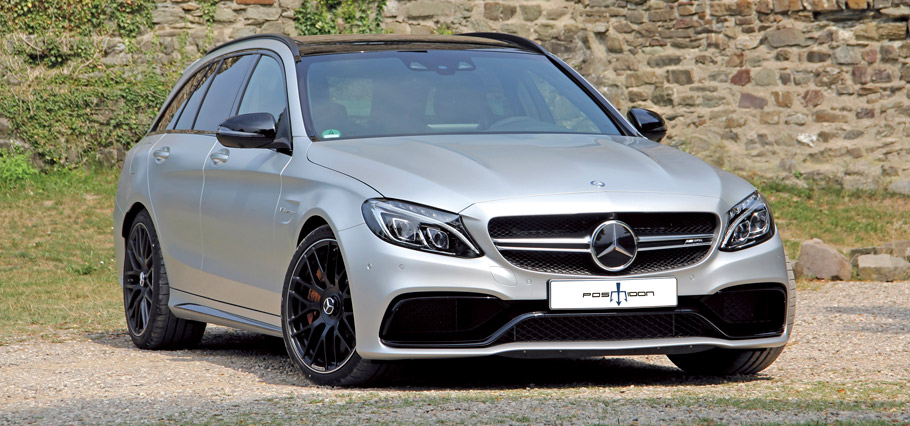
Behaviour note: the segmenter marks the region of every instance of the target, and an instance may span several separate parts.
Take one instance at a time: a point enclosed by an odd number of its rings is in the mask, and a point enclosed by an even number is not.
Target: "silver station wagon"
[[[473,33],[455,36],[252,36],[221,45],[185,70],[147,134],[126,156],[116,198],[114,229],[129,334],[140,349],[184,348],[199,343],[208,322],[282,337],[292,362],[316,385],[361,385],[387,377],[402,359],[496,356],[511,357],[582,357],[663,353],[688,374],[753,374],[771,365],[787,344],[794,316],[794,285],[768,203],[748,182],[659,142],[667,131],[663,118],[649,110],[633,109],[624,117],[579,74],[535,42],[507,34]]]

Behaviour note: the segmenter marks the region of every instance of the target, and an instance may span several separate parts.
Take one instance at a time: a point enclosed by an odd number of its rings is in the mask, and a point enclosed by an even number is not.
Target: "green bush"
[[[27,154],[21,153],[0,153],[0,185],[5,188],[14,187],[29,180],[29,179],[38,174],[38,170],[32,165]]]
[[[35,35],[68,33],[83,35],[115,33],[128,38],[136,37],[142,30],[151,26],[151,12],[156,6],[156,0],[6,0],[0,3],[0,33],[19,33]]]
[[[42,161],[48,164],[75,164],[91,158],[99,149],[120,146],[130,146],[145,133],[171,88],[173,79],[150,70],[137,74],[130,74],[123,70],[115,69],[88,76],[77,77],[61,74],[42,77],[21,93],[11,93],[10,89],[0,88],[0,115],[8,117],[18,136],[31,145]]]
[[[386,0],[311,0],[303,3],[295,12],[295,27],[300,35],[349,34],[366,34],[383,32],[381,25],[383,19],[382,14],[386,5]]]

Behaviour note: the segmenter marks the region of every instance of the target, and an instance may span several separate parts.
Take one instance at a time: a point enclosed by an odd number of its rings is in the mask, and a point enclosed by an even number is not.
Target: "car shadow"
[[[392,378],[381,384],[383,388],[413,391],[434,390],[604,387],[655,386],[698,386],[771,380],[765,376],[702,377],[689,375],[673,367],[646,362],[640,357],[590,358],[578,359],[522,359],[491,356],[491,357],[399,361]],[[198,346],[191,349],[164,351],[169,360],[175,362],[206,362],[256,375],[262,381],[269,384],[301,386],[314,386],[306,381],[289,359],[283,341],[279,338],[219,327],[210,327]],[[125,349],[137,350],[125,333],[88,336],[95,343]]]

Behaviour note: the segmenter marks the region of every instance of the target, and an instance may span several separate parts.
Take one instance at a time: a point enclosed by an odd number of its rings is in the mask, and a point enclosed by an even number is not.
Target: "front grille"
[[[716,215],[709,213],[593,213],[591,214],[579,214],[516,216],[499,217],[491,219],[488,226],[490,235],[493,239],[508,238],[551,238],[589,236],[598,225],[608,220],[619,220],[628,224],[640,236],[687,234],[713,234],[716,227]]]
[[[496,217],[489,222],[488,231],[501,255],[510,263],[520,268],[533,271],[558,274],[594,276],[610,276],[652,273],[692,266],[704,259],[709,253],[716,236],[717,216],[711,213],[598,213],[594,214],[578,214]],[[590,252],[590,239],[596,227],[609,220],[619,220],[630,226],[637,237],[639,250],[633,263],[623,270],[614,272],[607,271],[596,264]]]
[[[704,317],[692,312],[656,312],[650,313],[599,314],[550,314],[531,317],[517,323],[498,338],[494,344],[518,342],[592,341],[606,341],[687,337],[723,337]]]

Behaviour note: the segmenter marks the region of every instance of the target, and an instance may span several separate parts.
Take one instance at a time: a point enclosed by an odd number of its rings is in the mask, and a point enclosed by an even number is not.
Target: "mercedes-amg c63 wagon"
[[[140,349],[187,347],[199,342],[207,322],[283,337],[290,359],[316,384],[353,385],[377,380],[400,360],[497,355],[516,357],[578,357],[664,353],[684,371],[699,374],[753,374],[771,365],[787,343],[794,317],[794,285],[767,201],[748,182],[659,142],[668,130],[658,114],[634,108],[624,117],[572,68],[534,42],[506,34],[476,33],[453,36],[253,36],[221,45],[187,68],[144,138],[126,156],[116,198],[114,234],[129,335]]]

